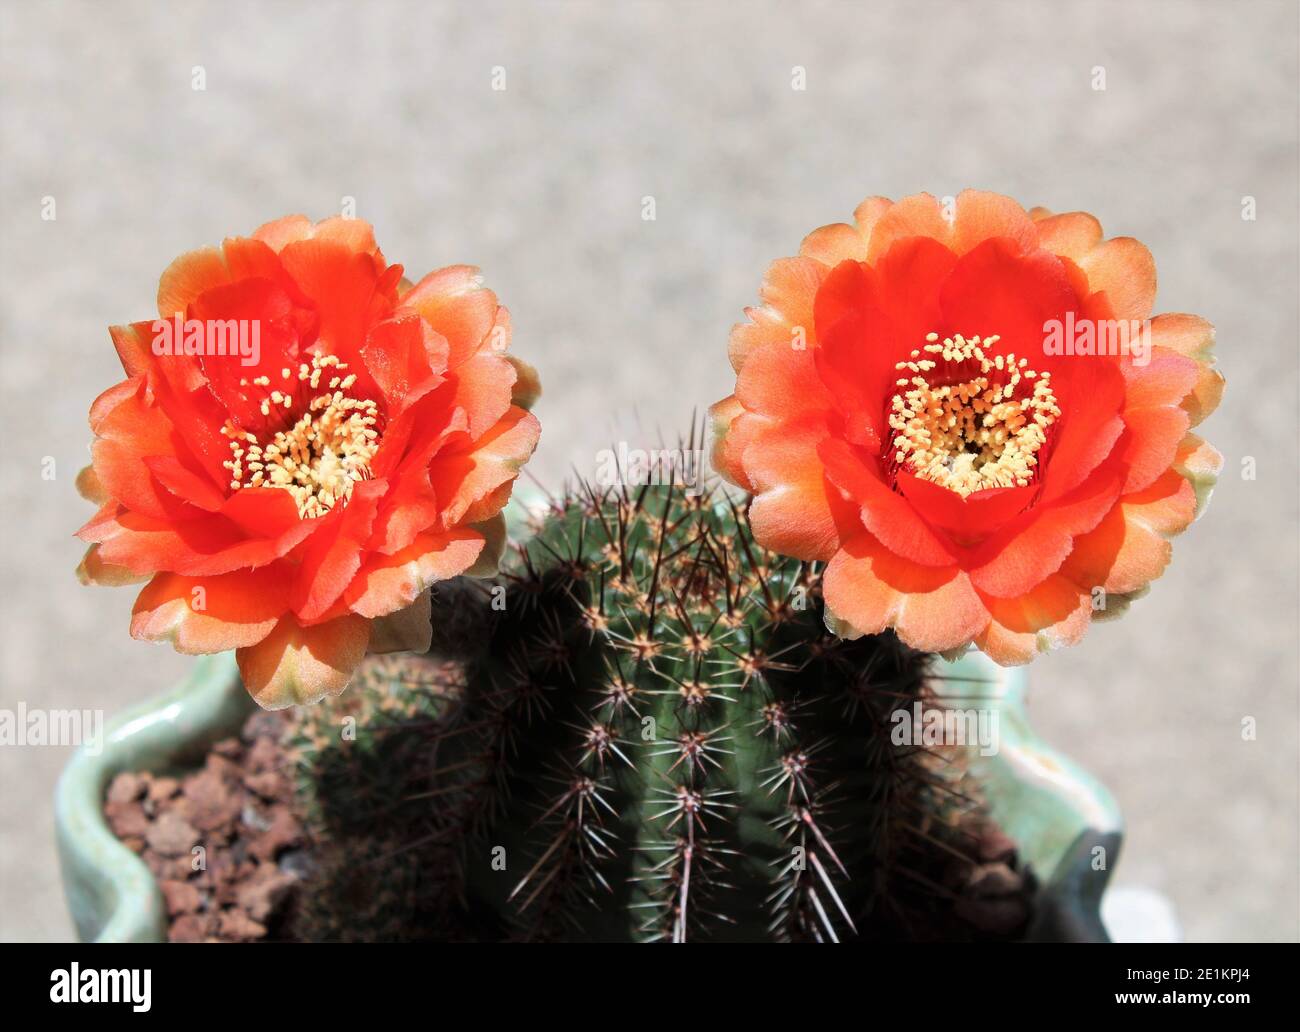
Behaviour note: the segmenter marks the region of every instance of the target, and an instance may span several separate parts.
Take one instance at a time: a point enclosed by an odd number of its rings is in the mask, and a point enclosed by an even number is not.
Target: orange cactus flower
[[[101,508],[77,534],[91,544],[78,572],[84,583],[117,584],[147,581],[134,607],[131,634],[193,655],[234,649],[246,688],[263,707],[278,708],[341,693],[365,652],[428,646],[430,584],[455,575],[493,573],[504,545],[503,507],[540,434],[537,419],[526,410],[539,391],[533,370],[505,353],[511,331],[508,313],[471,266],[445,267],[412,285],[381,253],[367,222],[336,217],[317,223],[293,215],[175,260],[160,278],[157,320],[109,329],[127,378],[104,392],[91,406],[92,464],[78,477],[78,489]]]
[[[827,564],[823,581],[828,627],[845,635],[894,631],[918,650],[952,653],[974,644],[1004,666],[1026,662],[1039,652],[1079,641],[1093,617],[1118,614],[1166,568],[1174,537],[1196,518],[1222,463],[1217,452],[1189,430],[1217,407],[1224,381],[1213,365],[1211,324],[1191,314],[1151,316],[1157,284],[1148,249],[1132,238],[1106,238],[1090,214],[1026,211],[1009,197],[969,190],[945,205],[925,193],[898,201],[870,197],[855,211],[855,223],[824,226],[804,239],[799,256],[773,262],[761,289],[762,304],[731,332],[730,357],[738,378],[734,395],[714,405],[714,466],[753,496],[750,515],[754,537],[770,550]]]

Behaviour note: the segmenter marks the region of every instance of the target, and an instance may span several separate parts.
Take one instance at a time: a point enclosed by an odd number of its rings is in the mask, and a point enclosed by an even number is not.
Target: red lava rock
[[[237,865],[231,865],[223,869],[216,879],[215,898],[219,905],[227,906],[237,904],[240,887],[251,878],[256,869],[256,864],[251,861],[245,861]]]
[[[245,764],[248,770],[256,774],[260,774],[280,767],[284,761],[283,753],[276,741],[270,738],[263,737],[257,739],[248,750],[245,760]]]
[[[207,939],[214,923],[210,915],[186,914],[178,917],[171,923],[169,934],[169,942],[201,942]]]
[[[209,753],[209,760],[213,755],[233,760],[242,757],[244,746],[237,738],[230,738],[219,741],[212,746]]]
[[[241,810],[241,802],[237,793],[232,792],[228,781],[210,767],[187,779],[182,792],[191,805],[190,821],[202,831],[213,831],[236,820]]]
[[[140,775],[135,773],[120,773],[114,777],[107,791],[106,798],[107,803],[119,805],[130,803],[138,799],[144,793],[146,785],[144,778]]]
[[[265,926],[249,917],[246,913],[236,908],[222,911],[219,916],[218,930],[222,936],[239,941],[247,941],[264,937],[267,931]]]
[[[289,788],[287,780],[283,775],[276,771],[265,771],[261,773],[245,775],[243,785],[264,799],[273,800],[285,797]]]
[[[161,815],[150,827],[145,837],[150,848],[164,857],[177,857],[186,853],[199,841],[200,833],[196,828],[174,813],[169,812]]]
[[[126,802],[110,802],[105,807],[105,816],[114,834],[121,839],[134,838],[143,838],[149,830],[150,822],[141,805],[137,800]]]
[[[147,798],[155,804],[166,801],[176,795],[180,789],[180,784],[177,779],[169,777],[155,778],[148,787]]]
[[[203,897],[197,886],[190,882],[175,880],[160,880],[160,888],[164,897],[168,914],[173,916],[183,914],[193,913],[201,908]]]
[[[299,844],[302,834],[300,825],[286,805],[275,808],[270,827],[254,839],[249,847],[249,852],[258,859],[271,860],[282,850]]]
[[[297,880],[293,875],[281,871],[273,864],[259,864],[251,878],[238,889],[235,901],[256,921],[265,922],[279,907]]]

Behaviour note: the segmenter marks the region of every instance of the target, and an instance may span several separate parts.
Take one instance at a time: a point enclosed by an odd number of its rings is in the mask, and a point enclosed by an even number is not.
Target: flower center
[[[344,374],[348,366],[333,355],[313,356],[311,365],[302,364],[295,375],[289,368],[281,369],[282,389],[271,389],[260,405],[262,415],[271,418],[277,408],[291,414],[303,386],[313,394],[295,424],[275,433],[267,443],[228,420],[221,432],[231,438],[232,459],[222,464],[232,472],[231,488],[254,487],[284,487],[294,497],[301,518],[321,517],[350,496],[354,483],[369,477],[369,463],[379,446],[378,411],[375,401],[354,399],[345,393],[357,382],[354,374]],[[255,378],[250,385],[267,390],[272,386],[269,376]],[[327,377],[325,389],[321,390],[322,377]]]
[[[1011,354],[988,356],[983,349],[999,342],[999,336],[964,338],[960,333],[940,341],[937,333],[930,332],[922,350],[912,350],[910,360],[897,363],[895,369],[913,375],[899,379],[889,415],[893,460],[919,477],[947,488],[965,497],[981,489],[1028,486],[1035,477],[1039,451],[1046,441],[1048,429],[1061,414],[1051,387],[1049,372],[1039,373],[1027,367],[1027,360]]]

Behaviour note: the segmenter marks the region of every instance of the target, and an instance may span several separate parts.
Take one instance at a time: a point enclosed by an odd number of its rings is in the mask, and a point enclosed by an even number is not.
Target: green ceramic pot
[[[1107,937],[1100,918],[1100,899],[1118,854],[1123,829],[1117,807],[1108,791],[1080,767],[1037,738],[1027,720],[1024,670],[1006,670],[973,651],[955,662],[942,664],[947,705],[983,712],[989,727],[996,726],[995,751],[970,744],[972,769],[983,784],[995,819],[1018,845],[1022,860],[1032,868],[1040,888],[1035,922],[1028,937],[1034,940],[1105,941]],[[65,892],[79,936],[86,941],[165,941],[167,922],[161,890],[144,863],[111,833],[101,809],[107,785],[118,772],[143,770],[170,774],[199,766],[212,743],[237,733],[254,706],[240,682],[232,654],[198,659],[190,677],[171,692],[123,713],[106,727],[102,751],[95,755],[83,750],[72,759],[58,784],[56,800],[57,835]]]

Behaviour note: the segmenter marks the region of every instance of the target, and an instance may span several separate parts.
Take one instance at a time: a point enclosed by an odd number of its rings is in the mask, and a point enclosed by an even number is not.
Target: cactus
[[[983,815],[958,753],[891,741],[892,712],[944,694],[931,660],[887,634],[842,641],[824,630],[816,566],[767,553],[753,543],[742,507],[713,487],[694,493],[672,484],[603,489],[585,485],[553,503],[496,582],[458,582],[434,591],[435,650],[442,654],[371,662],[355,711],[358,739],[338,741],[338,711],[308,713],[299,727],[302,783],[318,828],[320,879],[299,928],[307,938],[692,940],[972,939],[1015,935],[1023,924],[1023,884],[1010,911],[972,897],[967,888],[1004,843]]]

